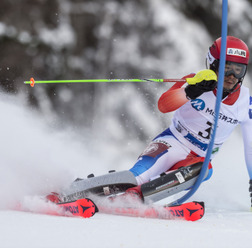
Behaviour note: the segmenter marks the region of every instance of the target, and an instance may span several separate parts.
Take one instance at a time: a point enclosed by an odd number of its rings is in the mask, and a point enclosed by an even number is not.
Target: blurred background
[[[84,157],[91,156],[104,158],[93,164],[102,164],[108,156],[107,164],[111,168],[130,168],[147,143],[170,124],[170,114],[164,115],[157,110],[157,101],[161,94],[169,88],[172,84],[148,83],[103,83],[69,84],[45,84],[37,85],[33,88],[23,82],[33,77],[37,80],[140,78],[180,78],[188,74],[205,68],[205,58],[209,47],[221,34],[221,0],[112,0],[0,0],[0,79],[2,110],[2,117],[7,122],[4,131],[9,128],[9,136],[2,140],[3,145],[11,139],[18,144],[16,150],[35,149],[40,156],[34,157],[34,162],[36,158],[44,163],[61,164],[69,160],[53,161],[52,157],[65,157],[66,150],[73,149],[82,152]],[[228,34],[236,36],[245,41],[251,50],[252,46],[252,0],[229,0]],[[51,130],[49,135],[35,131],[31,134],[34,118]],[[71,133],[71,141],[64,140],[52,145],[52,133]],[[73,139],[86,147],[92,148],[92,153],[85,154],[83,147],[77,149],[73,144]],[[6,100],[6,93],[9,103],[22,106],[22,110],[3,105]],[[252,70],[250,66],[244,84],[249,86]],[[71,165],[78,162],[73,159],[80,155],[72,154],[68,157]],[[34,113],[29,118],[21,112],[28,109]],[[62,145],[62,149],[48,156],[53,149]],[[11,143],[10,148],[15,158],[17,153]],[[27,161],[27,156],[17,160]],[[31,135],[30,144],[26,139]],[[41,154],[47,157],[42,160]],[[8,118],[12,112],[12,119]],[[14,135],[16,130],[19,135]],[[94,166],[89,169],[95,170]]]
[[[2,90],[15,95],[22,94],[27,105],[35,108],[47,119],[56,118],[57,128],[72,125],[81,132],[85,129],[98,131],[100,135],[105,132],[110,133],[111,139],[121,140],[125,136],[142,140],[150,138],[167,126],[166,120],[158,114],[156,105],[158,97],[171,85],[163,85],[156,83],[114,83],[42,85],[37,85],[34,89],[22,83],[32,77],[38,80],[121,78],[179,78],[189,73],[205,68],[205,57],[209,47],[213,41],[221,35],[221,1],[158,0],[154,1],[148,0],[33,0],[0,0],[0,80]],[[251,30],[252,31],[251,1],[243,0],[239,1],[231,0],[229,4],[229,24],[228,33],[243,39],[251,48],[252,44]]]

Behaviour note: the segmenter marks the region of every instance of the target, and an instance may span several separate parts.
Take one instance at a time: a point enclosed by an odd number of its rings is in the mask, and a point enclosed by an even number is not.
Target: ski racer
[[[58,197],[54,195],[49,195],[49,200],[62,201],[69,201],[86,197],[89,192],[100,195],[110,195],[121,191],[127,194],[136,195],[145,202],[152,201],[157,201],[191,187],[195,182],[202,166],[207,150],[210,139],[215,114],[216,90],[220,56],[221,38],[217,38],[209,49],[207,56],[208,69],[184,77],[187,83],[186,87],[182,87],[185,82],[177,82],[167,91],[163,93],[158,102],[158,108],[163,113],[175,111],[170,126],[155,138],[151,142],[139,157],[136,163],[130,170],[110,173],[105,175],[76,181]],[[215,141],[211,159],[216,155],[222,145],[237,125],[241,124],[244,142],[246,163],[250,180],[250,192],[252,198],[252,99],[249,94],[249,89],[242,85],[247,69],[249,58],[249,51],[247,45],[241,40],[232,36],[227,36],[226,60],[223,93]],[[210,162],[204,180],[210,179],[212,172],[212,167]]]

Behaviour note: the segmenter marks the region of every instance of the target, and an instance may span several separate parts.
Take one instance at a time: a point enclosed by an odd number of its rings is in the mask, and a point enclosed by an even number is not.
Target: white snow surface
[[[214,174],[210,181],[203,183],[200,188],[190,200],[204,201],[206,205],[206,212],[204,218],[195,222],[190,222],[179,220],[165,220],[128,217],[108,215],[99,213],[88,219],[51,216],[39,213],[46,206],[38,197],[53,190],[57,190],[69,183],[77,176],[85,176],[91,172],[102,173],[115,167],[109,166],[109,156],[113,157],[113,154],[94,156],[94,151],[90,150],[84,141],[78,141],[68,129],[63,133],[56,132],[46,126],[36,114],[26,110],[20,103],[18,99],[1,95],[0,108],[2,115],[0,124],[1,134],[0,179],[1,183],[0,192],[1,205],[0,210],[0,248],[6,248],[69,247],[73,248],[78,247],[139,248],[156,247],[160,248],[175,247],[223,247],[251,247],[252,241],[252,216],[248,188],[248,177],[243,155],[243,146],[239,130],[235,131],[213,162]],[[24,212],[12,210],[17,200],[23,206],[28,206],[38,213]],[[104,148],[104,154],[108,145],[105,141]],[[167,199],[157,204],[167,203]],[[141,151],[136,150],[136,157]],[[120,169],[127,169],[124,164]],[[129,158],[130,163],[133,158]]]

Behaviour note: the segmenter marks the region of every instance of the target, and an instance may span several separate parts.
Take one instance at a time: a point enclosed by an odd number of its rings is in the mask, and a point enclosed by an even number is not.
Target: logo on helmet
[[[207,56],[207,58],[210,64],[212,64],[215,60],[215,59],[212,55],[209,49]]]
[[[235,48],[228,48],[227,51],[227,55],[232,55],[246,58],[246,51],[244,50],[239,49]]]

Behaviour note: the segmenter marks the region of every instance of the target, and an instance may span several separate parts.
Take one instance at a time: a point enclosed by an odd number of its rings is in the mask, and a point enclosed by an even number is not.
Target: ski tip
[[[96,205],[91,199],[87,198],[82,198],[84,199],[80,199],[70,202],[65,202],[57,203],[57,205],[61,208],[67,213],[71,213],[72,216],[82,217],[84,218],[88,218],[92,217],[95,213],[99,211]]]
[[[93,208],[94,206],[95,212],[95,213],[99,212],[99,210],[97,206],[94,202],[94,201],[89,198],[85,198],[85,199],[90,205],[91,203]]]
[[[80,199],[76,201],[78,205],[79,209],[79,214],[81,217],[88,218],[92,217],[97,211],[98,213],[98,209],[96,205],[92,200],[88,198],[83,198],[85,199]]]
[[[202,202],[194,201],[195,204],[196,202],[196,206],[198,204],[202,206],[204,208],[205,208],[205,204],[202,200]]]
[[[184,219],[188,221],[196,221],[200,219],[204,216],[205,210],[205,206],[204,202],[200,202],[194,201],[192,202],[188,202],[181,205],[184,210]]]
[[[196,205],[200,205],[201,206],[200,210],[199,208],[198,219],[197,216],[195,220],[199,220],[204,216],[205,212],[205,203],[203,202],[196,202]],[[192,221],[194,221],[193,219]]]

